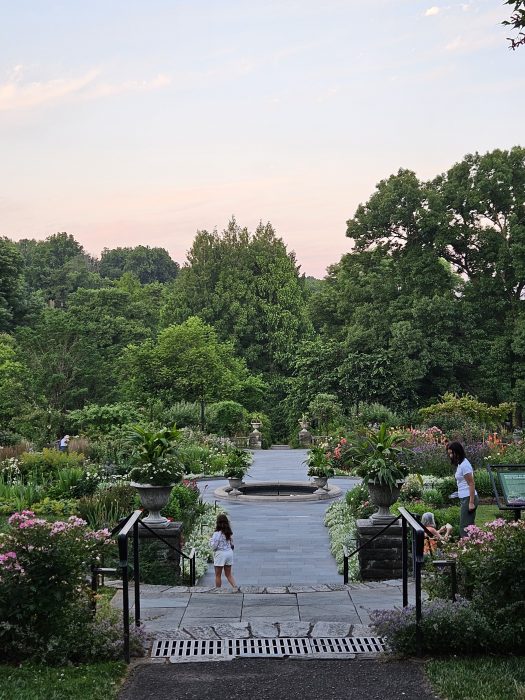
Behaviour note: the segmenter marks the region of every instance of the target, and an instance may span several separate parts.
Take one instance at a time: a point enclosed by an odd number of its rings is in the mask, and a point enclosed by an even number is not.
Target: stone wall
[[[402,577],[402,532],[401,521],[398,525],[393,525],[369,545],[358,553],[361,577],[362,581],[373,580],[382,580],[397,579]],[[370,519],[358,519],[357,524],[357,546],[361,546],[384,528],[384,525],[374,525]]]

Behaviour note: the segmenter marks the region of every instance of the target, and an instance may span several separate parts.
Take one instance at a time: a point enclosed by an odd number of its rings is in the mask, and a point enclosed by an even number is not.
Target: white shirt
[[[232,540],[227,540],[224,534],[219,531],[215,531],[210,539],[209,543],[212,550],[217,551],[231,551],[232,548],[231,545]]]
[[[464,478],[466,474],[473,474],[473,470],[472,466],[469,461],[465,458],[457,467],[455,474],[456,479],[458,488],[458,497],[461,498],[469,497],[470,495],[469,485]],[[476,490],[474,494],[477,494]]]

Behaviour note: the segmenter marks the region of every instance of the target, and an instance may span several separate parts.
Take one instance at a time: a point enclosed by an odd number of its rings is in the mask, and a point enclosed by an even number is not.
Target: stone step
[[[348,584],[338,583],[314,584],[295,584],[271,586],[251,585],[240,585],[239,590],[240,594],[265,594],[308,593],[325,593],[330,591],[389,590],[402,587],[402,579],[392,579],[383,581],[353,582]],[[140,588],[141,596],[153,597],[157,594],[162,594],[162,597],[171,596],[175,597],[179,594],[189,593],[194,594],[201,594],[214,593],[219,596],[226,595],[238,595],[231,592],[229,587],[217,589],[213,586],[197,586],[193,587],[145,584],[141,584]],[[105,586],[117,589],[122,589],[122,580],[105,580]],[[129,582],[130,598],[133,590],[133,582]],[[409,579],[409,588],[413,587],[413,581]]]
[[[277,445],[271,445],[270,449],[273,450],[289,450],[291,449],[289,445],[281,445],[275,444]]]

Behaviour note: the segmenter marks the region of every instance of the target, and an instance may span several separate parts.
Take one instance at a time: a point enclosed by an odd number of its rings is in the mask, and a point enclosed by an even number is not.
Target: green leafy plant
[[[311,466],[308,468],[307,475],[312,477],[327,478],[333,477],[335,473],[333,468],[329,464],[324,466]]]
[[[243,479],[249,468],[251,461],[251,454],[239,448],[234,448],[227,454],[226,461],[226,465],[224,471],[224,476],[227,478]]]
[[[403,480],[408,473],[408,467],[402,459],[406,449],[401,446],[404,438],[401,434],[391,431],[384,422],[377,430],[367,430],[364,435],[359,435],[352,441],[352,445],[349,451],[353,472],[363,478],[376,483],[392,487],[398,482]]]
[[[180,433],[175,426],[169,428],[165,427],[157,431],[147,429],[137,425],[131,428],[127,436],[128,441],[132,448],[135,465],[130,472],[130,479],[138,483],[158,486],[174,484],[182,480],[183,468],[178,453],[178,442],[180,438]]]

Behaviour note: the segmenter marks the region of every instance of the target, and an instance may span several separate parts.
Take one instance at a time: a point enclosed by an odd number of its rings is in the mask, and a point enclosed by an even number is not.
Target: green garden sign
[[[496,465],[488,465],[487,469],[490,475],[496,500],[500,509],[505,510],[514,510],[516,519],[519,519],[522,509],[525,509],[525,465]]]
[[[514,471],[499,471],[499,477],[501,486],[506,503],[509,506],[518,506],[525,507],[525,468],[522,472]]]

